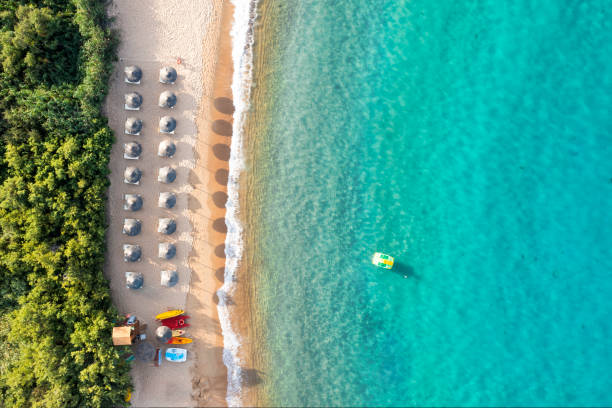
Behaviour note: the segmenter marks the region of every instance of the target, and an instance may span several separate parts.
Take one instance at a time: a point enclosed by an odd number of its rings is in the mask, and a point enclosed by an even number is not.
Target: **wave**
[[[234,19],[231,31],[232,43],[233,76],[231,85],[235,108],[233,116],[233,136],[231,142],[231,153],[229,163],[228,192],[228,200],[226,204],[226,216],[227,234],[225,244],[226,259],[223,285],[217,292],[219,302],[217,307],[224,341],[223,360],[228,372],[228,385],[226,399],[228,406],[241,406],[242,376],[241,362],[238,353],[241,344],[239,335],[232,329],[229,310],[227,301],[236,289],[236,274],[242,258],[243,248],[243,228],[240,221],[239,188],[240,175],[244,167],[243,139],[246,120],[250,104],[253,62],[254,26],[256,17],[258,0],[231,0],[234,7]]]

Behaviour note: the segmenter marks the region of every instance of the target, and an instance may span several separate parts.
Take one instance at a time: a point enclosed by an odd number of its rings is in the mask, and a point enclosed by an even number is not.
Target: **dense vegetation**
[[[107,23],[103,3],[98,0],[1,0],[0,6],[0,200],[0,406],[13,407],[38,406],[42,407],[113,406],[121,405],[129,385],[129,367],[111,343],[111,325],[116,315],[109,298],[108,284],[103,275],[105,219],[104,209],[109,157],[113,136],[100,111],[112,65],[115,42]]]

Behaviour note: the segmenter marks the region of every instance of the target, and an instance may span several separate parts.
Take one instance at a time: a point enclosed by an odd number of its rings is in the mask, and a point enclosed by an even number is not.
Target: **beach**
[[[179,347],[187,349],[187,361],[183,364],[163,361],[158,368],[151,362],[133,361],[131,373],[133,379],[132,406],[225,406],[227,373],[223,360],[223,338],[218,316],[216,292],[222,283],[225,260],[224,246],[226,229],[224,220],[232,119],[231,62],[217,63],[218,56],[229,55],[231,60],[229,34],[232,12],[230,3],[214,0],[195,2],[186,0],[154,1],[117,0],[110,5],[108,11],[121,38],[116,66],[104,109],[117,138],[111,154],[107,214],[107,250],[105,273],[110,282],[113,301],[120,313],[136,315],[147,326],[147,340],[163,351],[166,347],[157,343],[154,335],[159,323],[154,320],[155,314],[172,309],[184,309],[190,317],[186,331],[194,343]],[[142,69],[142,79],[138,85],[124,82],[124,67],[136,65]],[[132,111],[124,109],[124,94],[137,91],[142,97],[141,109]],[[123,244],[139,245],[142,253],[139,262],[124,262]],[[139,135],[125,135],[124,126],[127,117],[136,117],[144,123]],[[142,273],[144,286],[136,290],[126,289],[125,272]],[[131,237],[122,233],[125,218],[138,219],[141,224],[141,233]],[[170,109],[158,107],[158,97],[162,91],[172,91],[177,97],[176,105]],[[175,69],[178,77],[173,85],[158,82],[160,69],[166,65]],[[157,232],[158,218],[173,218],[177,231],[167,236]],[[136,166],[142,174],[138,185],[124,184],[124,171],[127,166]],[[159,259],[157,246],[161,241],[175,244],[176,256],[171,259]],[[137,142],[143,147],[138,160],[124,159],[124,143]],[[142,199],[142,208],[137,211],[125,211],[124,194],[138,194]],[[163,287],[160,283],[161,270],[177,270],[179,279],[175,286]],[[177,121],[174,133],[162,134],[158,129],[160,117],[170,115]],[[170,184],[158,183],[158,170],[165,165],[176,170],[176,179]],[[177,153],[167,158],[157,156],[158,144],[165,140],[175,143]],[[177,195],[174,208],[158,208],[159,192],[169,192]]]

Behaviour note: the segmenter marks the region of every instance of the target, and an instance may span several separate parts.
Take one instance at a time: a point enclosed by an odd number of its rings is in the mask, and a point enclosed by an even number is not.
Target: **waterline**
[[[256,16],[257,0],[232,0],[234,7],[234,20],[231,32],[232,42],[233,77],[231,86],[234,100],[235,111],[233,115],[233,136],[231,142],[231,153],[229,161],[228,193],[227,210],[225,220],[227,227],[225,250],[226,259],[224,277],[224,283],[217,293],[219,301],[217,307],[224,340],[223,361],[228,371],[228,386],[226,399],[228,406],[241,406],[242,376],[241,361],[238,355],[241,343],[240,337],[232,328],[228,301],[236,289],[236,274],[243,256],[243,228],[240,221],[239,193],[240,189],[240,175],[244,168],[243,141],[245,124],[250,104],[250,92],[252,79],[253,41],[254,43],[253,26]]]

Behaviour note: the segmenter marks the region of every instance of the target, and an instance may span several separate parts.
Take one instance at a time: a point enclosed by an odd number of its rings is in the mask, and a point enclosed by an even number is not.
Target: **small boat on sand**
[[[182,315],[186,312],[183,310],[171,310],[159,314],[155,317],[157,321],[158,320],[162,320]]]
[[[373,255],[372,262],[372,264],[379,267],[386,269],[392,269],[394,262],[394,258],[389,255],[383,253],[377,252]]]
[[[173,337],[166,343],[169,344],[187,344],[192,343],[193,340],[191,338],[181,337]]]
[[[190,325],[185,321],[190,317],[186,315],[179,315],[181,316],[177,316],[162,320],[162,325],[166,326],[173,330],[187,327]]]
[[[178,348],[169,348],[166,352],[166,360],[175,362],[176,363],[181,363],[185,361],[187,361],[187,350]]]
[[[172,337],[179,337],[184,335],[185,334],[185,330],[182,330],[178,329],[176,330],[172,330]]]
[[[185,362],[187,357],[187,350],[179,348],[168,348],[165,353],[165,357],[167,361],[178,362]]]

